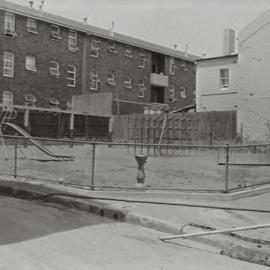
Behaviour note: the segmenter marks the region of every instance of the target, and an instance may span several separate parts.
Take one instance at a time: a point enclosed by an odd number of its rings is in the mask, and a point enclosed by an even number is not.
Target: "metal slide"
[[[4,122],[3,124],[8,126],[12,128],[18,132],[22,135],[30,140],[32,144],[33,144],[38,148],[44,153],[52,157],[58,159],[56,160],[61,160],[70,161],[74,160],[74,158],[73,156],[63,155],[58,155],[50,151],[38,141],[32,138],[30,134],[28,133],[23,129],[15,124],[11,123]]]

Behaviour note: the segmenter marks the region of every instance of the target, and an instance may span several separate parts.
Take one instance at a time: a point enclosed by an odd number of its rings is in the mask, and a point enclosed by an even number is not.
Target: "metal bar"
[[[229,186],[229,145],[227,144],[225,149],[226,151],[226,160],[225,175],[225,190],[227,193]]]
[[[16,179],[17,175],[17,166],[18,150],[18,138],[15,138],[14,153],[14,176]]]
[[[96,144],[94,143],[92,143],[92,165],[91,170],[92,168],[91,175],[91,189],[94,190],[95,188],[95,160],[96,148]]]
[[[270,163],[218,163],[218,165],[222,165],[237,166],[270,166]]]
[[[187,238],[191,237],[202,236],[211,235],[220,234],[233,232],[242,231],[252,230],[266,228],[270,227],[270,224],[265,224],[261,225],[257,225],[242,227],[226,229],[217,230],[204,232],[193,233],[178,235],[168,236],[160,237],[160,240],[164,240],[162,241],[169,240],[183,238]]]

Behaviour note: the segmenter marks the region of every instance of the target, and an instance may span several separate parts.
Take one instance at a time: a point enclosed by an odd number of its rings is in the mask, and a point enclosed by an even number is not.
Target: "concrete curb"
[[[111,206],[109,203],[104,203],[99,201],[60,196],[45,197],[45,195],[52,193],[59,193],[59,191],[42,185],[34,185],[30,183],[23,182],[7,181],[0,181],[0,193],[16,197],[25,198],[38,197],[46,201],[60,204],[80,210],[92,213],[119,221],[146,227],[169,234],[182,234],[197,231],[199,229],[188,225],[180,227],[175,224],[170,223],[160,219],[154,218],[137,213],[128,211],[124,209]],[[270,266],[270,253],[268,247],[268,250],[260,245],[252,244],[247,244],[240,240],[238,245],[235,245],[236,240],[231,237],[224,235],[216,235],[209,237],[199,237],[190,240],[214,247],[220,250],[220,253],[234,258],[260,264]],[[65,194],[71,195],[76,195],[66,191]]]

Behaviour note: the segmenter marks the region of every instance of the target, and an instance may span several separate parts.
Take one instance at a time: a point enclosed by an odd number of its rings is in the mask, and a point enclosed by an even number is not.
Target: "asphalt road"
[[[224,270],[236,270],[242,269],[251,270],[269,269],[269,268],[236,260],[211,252],[202,250],[200,246],[191,248],[188,242],[164,243],[159,240],[161,233],[148,229],[128,224],[115,222],[111,220],[55,204],[21,200],[7,197],[0,197],[0,270],[52,270],[56,269],[75,270],[117,270],[145,270],[173,269],[194,270]]]

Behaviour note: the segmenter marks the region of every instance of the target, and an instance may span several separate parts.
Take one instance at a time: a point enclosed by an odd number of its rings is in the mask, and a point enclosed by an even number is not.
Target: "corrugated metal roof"
[[[108,30],[104,29],[91,25],[83,23],[60,16],[45,12],[43,12],[37,9],[25,6],[19,5],[15,3],[3,0],[0,0],[0,9],[8,11],[37,19],[69,28],[86,33],[91,35],[91,34],[113,40],[130,45],[141,48],[151,51],[156,52],[190,61],[194,61],[200,59],[200,57],[190,54],[187,55],[183,52],[169,48],[149,42],[124,35],[117,33],[111,36]]]

